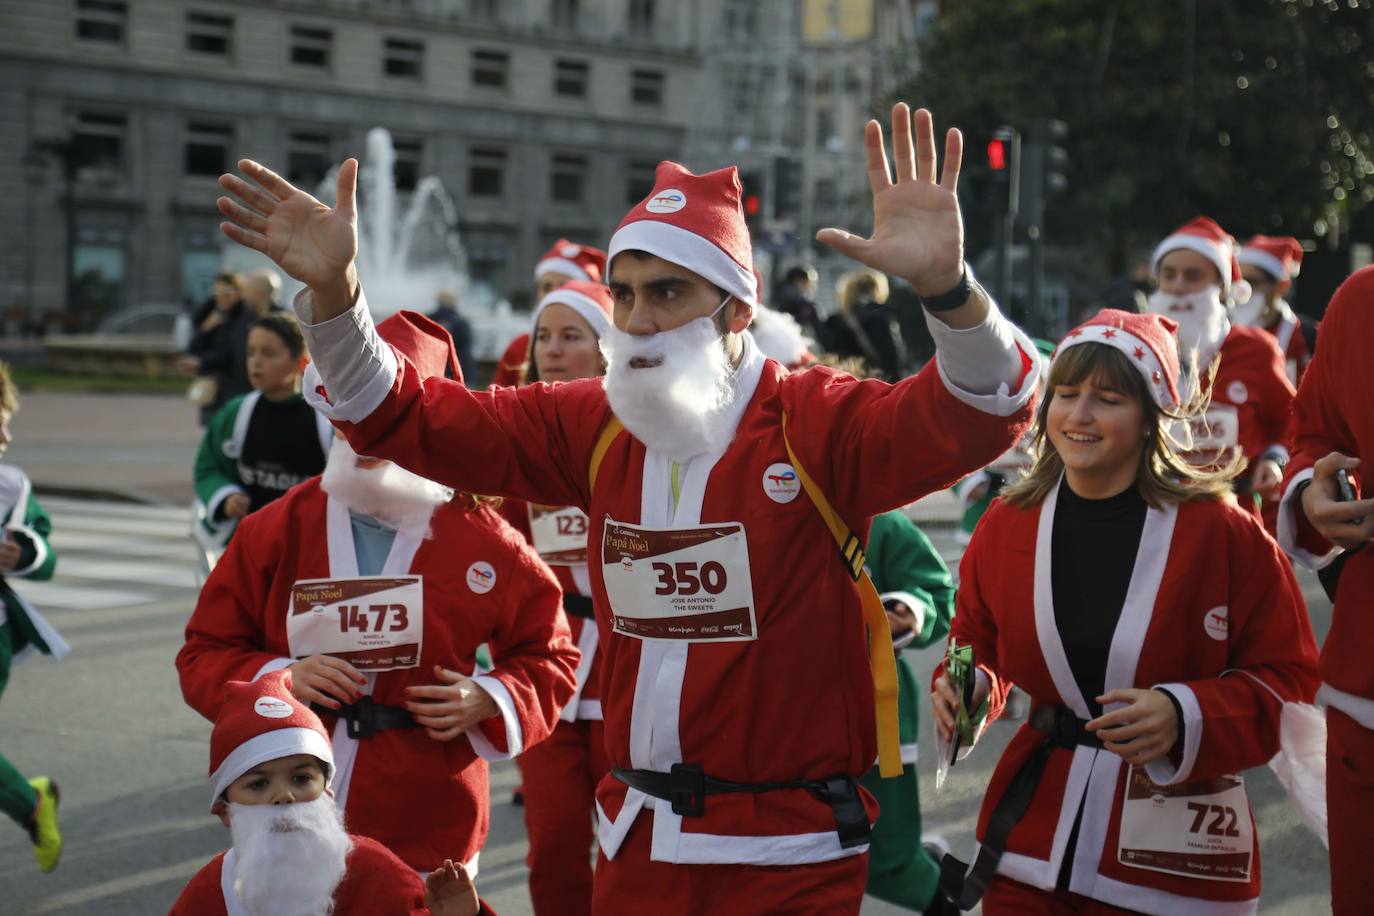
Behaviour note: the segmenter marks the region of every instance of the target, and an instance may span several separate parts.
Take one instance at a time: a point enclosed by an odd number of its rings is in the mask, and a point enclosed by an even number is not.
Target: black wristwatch
[[[922,306],[928,311],[934,313],[953,310],[965,304],[972,294],[975,282],[971,269],[968,264],[964,261],[958,283],[948,291],[932,297],[919,297]]]

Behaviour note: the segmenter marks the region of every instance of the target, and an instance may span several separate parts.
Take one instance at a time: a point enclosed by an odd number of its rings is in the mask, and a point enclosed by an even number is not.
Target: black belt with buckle
[[[842,849],[868,844],[871,833],[871,826],[854,778],[846,775],[814,780],[779,781],[756,783],[738,783],[707,776],[699,765],[679,763],[673,765],[669,772],[613,767],[611,773],[617,780],[648,795],[671,802],[673,812],[685,817],[702,817],[705,812],[707,794],[758,793],[788,789],[805,789],[815,793],[832,808]]]
[[[594,611],[592,599],[583,595],[565,592],[563,596],[563,606],[567,615],[588,619],[594,619]]]
[[[334,709],[312,703],[310,708],[320,715],[332,715],[345,719],[347,735],[356,740],[367,739],[384,730],[420,727],[410,712],[402,707],[395,707],[375,703],[370,695],[363,695],[357,702]]]

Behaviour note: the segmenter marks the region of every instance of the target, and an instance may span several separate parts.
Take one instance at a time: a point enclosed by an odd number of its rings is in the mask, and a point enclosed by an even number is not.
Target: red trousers
[[[1329,850],[1333,915],[1368,914],[1374,897],[1374,869],[1370,868],[1371,856],[1370,850],[1374,843],[1374,733],[1337,709],[1328,707],[1326,713],[1327,729],[1327,791]]]
[[[982,912],[987,916],[1102,916],[1118,916],[1138,913],[1097,901],[1085,896],[1061,890],[1043,890],[997,875],[989,884],[982,901]]]
[[[531,899],[536,916],[589,916],[592,898],[592,849],[595,838],[595,786],[611,766],[605,750],[602,721],[581,719],[574,722],[560,721],[549,737],[516,758],[523,777],[524,808],[529,847],[527,861]]]
[[[652,828],[651,814],[640,814],[613,861],[601,854],[597,861],[593,911],[598,916],[755,916],[858,916],[867,878],[868,853],[825,862],[791,866],[711,865],[679,865],[649,860]]]

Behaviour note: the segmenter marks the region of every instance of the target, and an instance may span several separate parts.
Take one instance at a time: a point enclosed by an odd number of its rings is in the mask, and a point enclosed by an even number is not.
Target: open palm
[[[235,197],[219,197],[218,208],[230,221],[221,223],[221,229],[229,239],[265,254],[292,278],[316,289],[339,283],[357,255],[356,208],[355,192],[358,164],[355,159],[346,160],[338,171],[336,206],[332,209],[255,161],[244,159],[238,163],[240,169],[254,184],[230,174],[221,175],[220,186]]]
[[[874,224],[872,236],[866,239],[839,228],[821,229],[816,238],[874,269],[906,279],[920,295],[939,295],[958,284],[963,260],[962,220],[956,192],[962,157],[962,136],[955,128],[946,135],[944,165],[939,183],[935,179],[937,164],[931,114],[922,108],[915,113],[915,145],[912,140],[912,113],[905,103],[893,106],[892,125],[896,182],[889,171],[881,128],[877,121],[869,121],[865,130],[867,169],[873,194]]]

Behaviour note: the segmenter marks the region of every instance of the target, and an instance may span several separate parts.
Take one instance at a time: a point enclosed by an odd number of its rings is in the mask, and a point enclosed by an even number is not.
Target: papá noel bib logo
[[[469,588],[476,594],[484,594],[488,592],[494,587],[496,579],[495,571],[491,564],[485,561],[477,561],[469,566],[466,573],[466,581]]]
[[[289,703],[277,697],[263,696],[255,700],[254,711],[262,717],[274,719],[286,718],[292,715],[293,709]]]
[[[673,188],[667,188],[653,195],[645,204],[645,208],[648,212],[665,214],[679,211],[684,207],[687,201],[686,195],[680,190]]]
[[[763,488],[766,495],[775,502],[782,504],[790,503],[801,493],[801,484],[797,473],[791,464],[784,463],[773,463],[765,470],[762,481]]]

